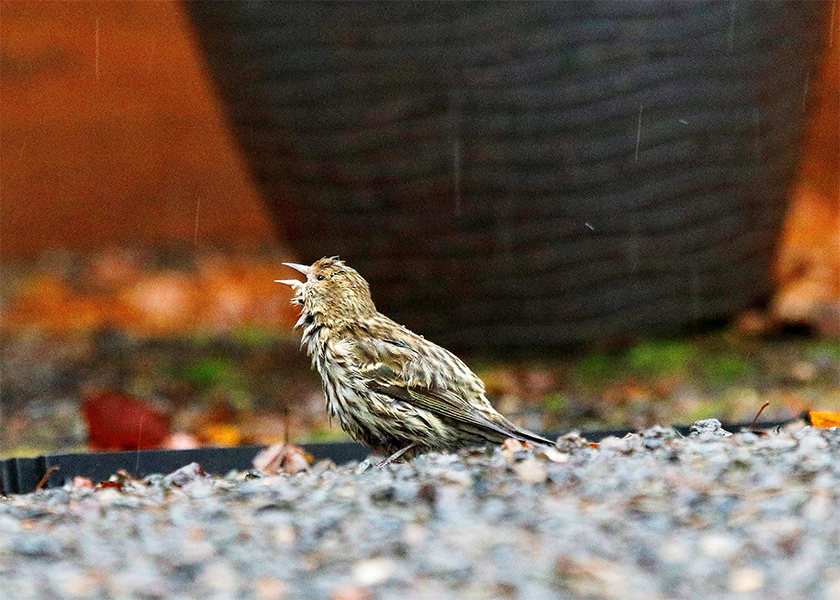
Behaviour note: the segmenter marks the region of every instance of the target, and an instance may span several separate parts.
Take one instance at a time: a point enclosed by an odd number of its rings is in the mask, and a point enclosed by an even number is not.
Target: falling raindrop
[[[728,38],[728,52],[731,54],[733,50],[734,36],[736,15],[735,8],[735,0],[730,0],[730,20]]]
[[[637,273],[639,270],[640,256],[640,251],[639,234],[637,225],[635,223],[631,226],[629,238],[627,242],[627,256],[632,268],[632,272]]]
[[[96,17],[95,40],[95,75],[98,82],[99,79],[99,35],[100,21],[100,17]]]
[[[808,89],[809,85],[810,73],[806,73],[804,87],[803,98],[803,102],[802,106],[803,112],[807,107],[807,101]]]
[[[196,211],[195,218],[194,239],[194,243],[197,245],[199,221],[200,199],[201,198],[197,198]]]
[[[695,322],[699,321],[701,316],[700,303],[700,293],[698,276],[696,270],[692,270],[691,283],[691,301],[692,315]]]
[[[455,214],[460,217],[461,214],[461,155],[460,140],[456,138],[453,142],[453,169],[455,205]]]
[[[138,439],[136,455],[136,459],[135,472],[138,473],[140,472],[140,450],[142,446],[142,439],[141,435],[144,415],[141,414],[138,426]]]
[[[635,151],[635,161],[638,162],[641,131],[643,105],[640,104],[638,119],[637,128],[637,133]]]
[[[453,90],[449,96],[449,126],[452,139],[453,190],[456,216],[461,216],[461,152],[460,125],[459,121],[460,113],[460,99],[456,90]]]

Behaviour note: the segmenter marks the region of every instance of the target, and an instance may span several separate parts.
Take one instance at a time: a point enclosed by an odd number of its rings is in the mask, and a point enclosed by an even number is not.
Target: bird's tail
[[[556,445],[554,442],[527,430],[514,426],[511,429],[511,437],[520,441],[534,443],[541,445],[552,446]]]

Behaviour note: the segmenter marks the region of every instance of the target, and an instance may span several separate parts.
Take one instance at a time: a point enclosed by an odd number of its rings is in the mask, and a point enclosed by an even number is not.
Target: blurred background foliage
[[[174,1],[2,2],[0,117],[0,211],[2,378],[0,393],[0,456],[36,454],[56,450],[142,446],[189,447],[200,444],[270,443],[291,435],[295,440],[344,438],[326,417],[317,379],[299,349],[289,292],[272,281],[284,275],[280,263],[297,257],[277,234],[228,129],[182,5]],[[464,356],[484,380],[494,404],[526,427],[548,431],[690,422],[705,417],[749,421],[765,400],[771,403],[764,416],[785,419],[808,409],[840,409],[840,199],[838,195],[838,20],[835,15],[833,41],[810,88],[805,153],[775,266],[776,293],[768,307],[743,314],[723,329],[678,339],[626,340],[542,355]],[[119,427],[134,432],[143,421],[135,442],[125,442]]]

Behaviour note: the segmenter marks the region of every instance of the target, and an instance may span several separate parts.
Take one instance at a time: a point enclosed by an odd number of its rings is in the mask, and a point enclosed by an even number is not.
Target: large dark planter
[[[677,331],[691,324],[730,316],[769,294],[768,267],[786,205],[786,190],[798,159],[809,75],[823,36],[827,2],[718,2],[541,2],[537,3],[271,2],[190,2],[189,7],[239,139],[278,224],[305,262],[338,253],[370,280],[377,304],[385,313],[441,342],[457,347],[554,346],[606,337]]]

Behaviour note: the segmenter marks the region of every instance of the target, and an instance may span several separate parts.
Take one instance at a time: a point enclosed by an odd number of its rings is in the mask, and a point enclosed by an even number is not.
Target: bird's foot
[[[404,454],[417,446],[417,444],[413,443],[407,446],[396,452],[390,456],[378,462],[373,468],[377,470],[381,469],[390,464],[398,459]]]

